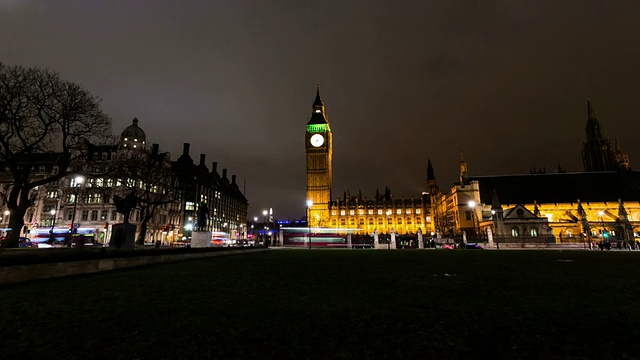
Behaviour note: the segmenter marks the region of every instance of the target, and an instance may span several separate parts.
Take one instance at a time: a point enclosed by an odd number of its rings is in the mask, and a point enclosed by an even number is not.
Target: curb
[[[268,250],[267,248],[257,248],[259,249],[241,250],[234,250],[202,253],[132,257],[126,258],[114,258],[78,261],[14,266],[4,267],[0,267],[0,285],[16,283],[40,279],[55,278],[108,271],[127,268],[197,259],[210,257],[225,256],[257,252]]]

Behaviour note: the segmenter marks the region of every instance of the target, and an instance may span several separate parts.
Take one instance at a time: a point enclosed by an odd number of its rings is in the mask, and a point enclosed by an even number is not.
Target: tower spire
[[[434,170],[431,162],[429,158],[428,160],[427,173],[427,180],[435,180]]]
[[[319,90],[319,84],[317,84],[317,90],[315,99],[312,108],[313,108],[311,117],[309,120],[308,125],[328,124],[325,114],[325,107],[321,98]]]
[[[461,158],[460,163],[460,184],[468,184],[469,180],[467,174],[468,169],[467,164],[464,158],[463,152],[461,152],[460,155]]]
[[[588,119],[586,129],[587,141],[603,141],[604,139],[601,131],[601,127],[595,115],[589,98],[587,100],[587,105]]]
[[[314,111],[316,107],[323,107],[324,109],[324,105],[320,95],[319,84],[317,84],[317,91],[313,106],[314,106]]]

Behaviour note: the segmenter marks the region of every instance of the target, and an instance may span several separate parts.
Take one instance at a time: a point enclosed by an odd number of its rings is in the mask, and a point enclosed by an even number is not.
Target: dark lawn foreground
[[[474,251],[273,250],[265,252],[184,262],[78,277],[17,284],[0,288],[3,305],[0,311],[0,357],[34,359],[237,359],[340,358],[344,359],[529,358],[640,358],[640,252],[530,251]]]

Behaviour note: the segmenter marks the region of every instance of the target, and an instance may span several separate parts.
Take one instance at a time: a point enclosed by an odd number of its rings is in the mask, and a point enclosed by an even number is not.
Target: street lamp
[[[308,244],[310,250],[311,248],[311,224],[310,222],[311,218],[310,209],[313,205],[313,200],[311,199],[307,199],[306,203],[307,207],[307,214],[308,234]]]
[[[601,210],[598,212],[598,216],[599,215],[603,233],[602,234],[603,239],[606,240],[608,236],[604,223],[604,218],[605,212]]]
[[[391,218],[392,210],[388,209],[386,212],[387,220],[387,225],[386,223],[387,228],[386,231],[387,235],[388,235],[391,233],[389,227],[389,226],[391,222]],[[388,249],[390,249],[391,242],[390,238],[387,239]]]
[[[264,240],[264,247],[268,247],[267,231],[269,228],[269,224],[267,218],[268,212],[267,210],[263,210],[263,214],[265,223]]]
[[[53,243],[54,241],[54,231],[56,216],[56,209],[52,209],[50,212],[51,216],[52,216],[52,220],[50,234],[50,242]]]
[[[476,236],[477,235],[476,231],[475,214],[475,208],[477,204],[476,203],[474,200],[472,200],[468,202],[468,205],[471,210],[472,223],[474,236],[474,241],[478,242],[477,241]]]
[[[74,180],[76,189],[74,199],[74,205],[72,217],[71,221],[72,225],[72,233],[76,233],[77,231],[76,227],[75,226],[75,219],[78,200],[79,193],[79,189],[80,185],[84,182],[84,177],[82,176],[76,176]]]
[[[75,219],[78,200],[79,190],[80,185],[84,182],[84,177],[80,175],[78,175],[73,179],[74,183],[73,185],[76,189],[74,197],[74,205],[71,222],[71,234],[75,234],[77,233],[77,229],[75,225]],[[69,241],[67,245],[69,248],[71,245],[71,241]]]

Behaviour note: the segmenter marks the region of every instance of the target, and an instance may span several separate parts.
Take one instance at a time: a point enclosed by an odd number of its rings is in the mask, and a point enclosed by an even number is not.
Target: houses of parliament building
[[[428,159],[424,192],[408,197],[394,197],[389,188],[368,198],[360,193],[354,195],[347,191],[337,198],[332,198],[332,132],[318,88],[305,134],[306,170],[306,194],[312,205],[308,208],[307,221],[312,226],[342,229],[361,234],[384,233],[411,234],[420,233],[433,237],[469,239],[487,242],[517,243],[598,242],[615,239],[634,244],[640,232],[640,172],[631,170],[628,155],[623,152],[617,141],[613,143],[605,136],[588,100],[587,109],[586,140],[583,144],[582,155],[584,172],[567,172],[559,167],[555,171],[531,170],[529,174],[471,176],[468,172],[468,165],[461,155],[459,180],[447,190],[443,190],[437,182],[432,164]]]

